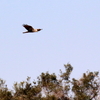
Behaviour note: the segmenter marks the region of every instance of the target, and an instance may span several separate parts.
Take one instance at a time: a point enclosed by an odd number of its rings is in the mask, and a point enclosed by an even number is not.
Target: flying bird
[[[23,24],[23,27],[28,31],[24,32],[23,33],[36,32],[43,30],[41,29],[35,29],[31,26],[26,24]]]

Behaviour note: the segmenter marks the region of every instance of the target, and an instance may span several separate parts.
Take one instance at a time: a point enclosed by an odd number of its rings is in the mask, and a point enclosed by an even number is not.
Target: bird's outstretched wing
[[[23,27],[27,29],[28,31],[32,31],[34,28],[32,26],[25,24],[23,24]]]

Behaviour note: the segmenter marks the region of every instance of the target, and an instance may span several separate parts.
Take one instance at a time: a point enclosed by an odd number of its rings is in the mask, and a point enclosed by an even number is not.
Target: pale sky
[[[70,63],[73,67],[74,68],[71,77],[77,79],[81,78],[82,74],[88,70],[93,71],[99,71],[100,69],[100,14],[100,0],[0,0],[0,78],[6,80],[6,83],[10,89],[11,89],[15,81],[16,82],[20,82],[26,80],[27,76],[31,77],[31,81],[37,78],[42,72],[47,72],[59,74],[59,69],[62,69],[64,72],[64,64]],[[27,24],[31,25],[35,28],[42,28],[43,30],[37,33],[31,34],[22,34],[22,32],[26,31],[22,26],[22,24]]]

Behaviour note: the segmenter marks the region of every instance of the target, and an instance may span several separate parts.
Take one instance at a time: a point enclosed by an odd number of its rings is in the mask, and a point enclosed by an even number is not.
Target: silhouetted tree
[[[0,100],[11,100],[12,96],[11,90],[10,92],[8,89],[6,84],[5,86],[5,81],[1,79],[0,80]]]
[[[100,73],[96,72],[89,72],[83,73],[83,76],[78,80],[74,78],[72,79],[70,79],[70,76],[72,72],[73,68],[71,65],[72,64],[68,64],[64,65],[65,69],[64,73],[61,69],[60,72],[59,77],[57,77],[57,75],[55,73],[51,74],[49,72],[43,73],[41,73],[41,75],[37,77],[37,81],[30,82],[30,77],[27,77],[26,81],[23,81],[19,83],[16,82],[13,87],[14,88],[13,92],[12,90],[8,90],[7,85],[5,85],[5,81],[1,79],[0,80],[0,100],[99,100],[100,98],[100,79],[98,75]]]
[[[74,92],[75,96],[74,95],[74,100],[96,100],[96,98],[97,98],[99,94],[98,95],[99,92],[100,84],[99,80],[100,81],[98,78],[98,72],[86,72],[88,73],[84,73],[82,78],[78,80],[77,80],[73,78],[72,85],[73,83],[72,91]]]

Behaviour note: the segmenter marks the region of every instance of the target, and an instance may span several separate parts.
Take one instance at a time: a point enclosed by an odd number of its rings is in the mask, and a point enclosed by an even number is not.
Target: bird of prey
[[[37,32],[43,30],[41,29],[35,29],[31,26],[26,24],[23,24],[23,27],[28,30],[26,32],[22,32],[24,33],[35,32]]]

